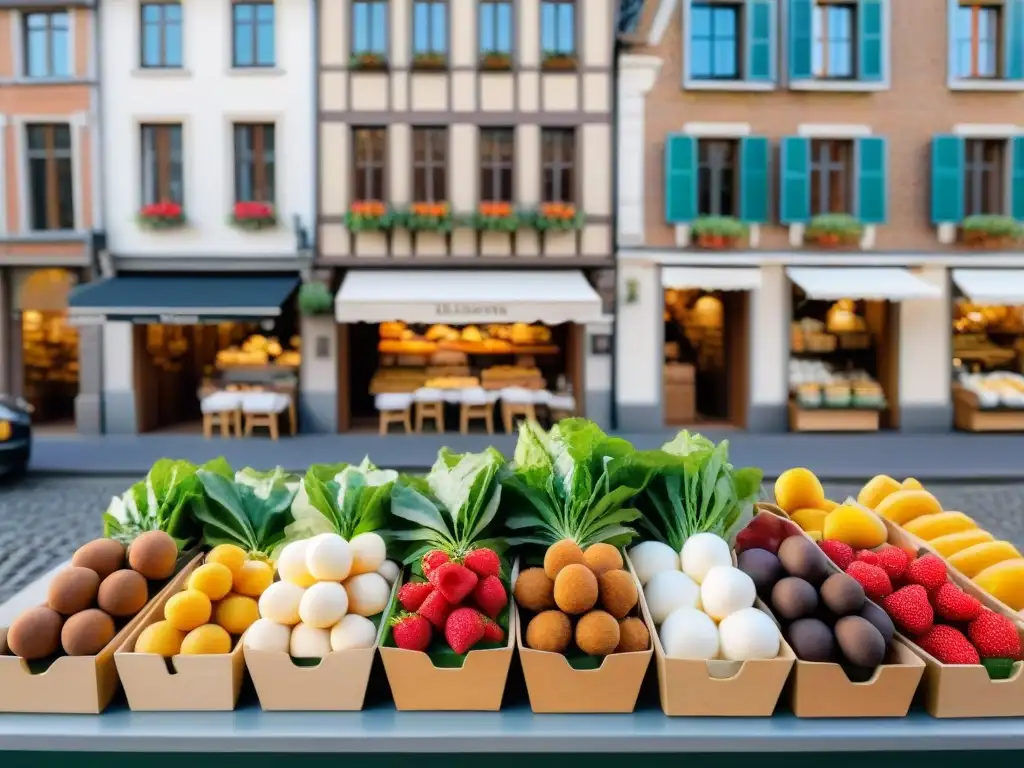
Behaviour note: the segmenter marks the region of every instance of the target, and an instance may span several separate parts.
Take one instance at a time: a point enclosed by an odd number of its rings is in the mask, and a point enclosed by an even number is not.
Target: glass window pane
[[[542,53],[547,53],[554,52],[557,48],[556,9],[553,3],[546,2],[542,4],[541,13],[541,41]]]
[[[235,29],[234,50],[234,60],[236,65],[243,66],[248,66],[252,64],[254,60],[254,53],[252,31],[252,24],[238,24]]]
[[[429,51],[429,8],[426,2],[417,2],[414,6],[414,17],[413,21],[414,33],[414,52],[423,53]]]
[[[727,41],[717,41],[715,48],[714,73],[717,77],[737,77],[736,65],[737,61],[735,43]]]
[[[479,8],[479,16],[478,20],[479,32],[479,43],[481,52],[497,51],[497,44],[495,34],[496,21],[495,4],[491,3],[482,3]]]
[[[259,10],[259,20],[257,26],[257,63],[266,66],[272,66],[275,62],[275,40],[274,9],[272,5],[260,5]]]
[[[142,53],[142,66],[156,66],[160,64],[160,26],[153,24],[145,24],[143,28]]]
[[[447,47],[446,42],[447,35],[446,6],[443,2],[432,3],[431,24],[431,39],[430,43],[432,52],[444,53]]]
[[[956,76],[964,78],[971,76],[971,67],[972,45],[969,41],[962,41],[957,43],[956,54]]]
[[[236,22],[245,23],[251,23],[253,20],[253,14],[254,10],[252,4],[235,4],[233,8],[234,16]]]
[[[165,25],[164,50],[164,65],[170,67],[181,67],[183,62],[182,49],[182,35],[181,26],[178,22]]]
[[[52,67],[51,76],[58,77],[66,77],[71,75],[71,67],[68,54],[68,32],[63,29],[56,29],[52,32],[50,44],[52,52]]]
[[[275,11],[273,3],[264,3],[256,6],[257,14],[257,21],[267,23],[272,23],[275,18]]]
[[[691,21],[691,36],[708,37],[711,35],[711,14],[712,10],[709,6],[703,5],[694,5],[691,10],[690,23]]]
[[[26,64],[27,74],[31,77],[45,77],[48,73],[48,68],[46,38],[45,32],[36,31],[32,31],[28,34]]]
[[[696,78],[712,76],[713,72],[712,59],[712,46],[710,41],[706,40],[696,40],[691,43],[691,75]]]
[[[567,2],[558,5],[558,29],[557,50],[564,53],[571,53],[575,51],[575,4]]]
[[[837,77],[849,77],[853,75],[852,60],[852,44],[848,41],[838,41],[832,43],[830,50],[830,74]]]
[[[371,5],[372,9],[370,35],[370,49],[374,52],[382,54],[386,54],[386,42],[387,20],[386,16],[388,7],[385,3],[378,2]]]
[[[506,53],[511,53],[512,49],[512,11],[511,4],[507,2],[503,2],[497,5],[497,45],[499,50]]]
[[[181,6],[175,3],[170,4],[163,5],[163,13],[166,21],[171,22],[180,23],[182,18]]]
[[[73,179],[72,162],[70,158],[56,159],[57,179],[57,196],[59,208],[58,213],[58,228],[67,230],[74,229]]]
[[[369,28],[370,8],[367,3],[361,3],[357,2],[352,5],[352,44],[353,52],[364,52],[369,50]]]
[[[49,228],[47,218],[47,190],[46,181],[47,177],[46,168],[47,161],[43,158],[38,158],[30,161],[31,206],[31,221],[33,230],[45,230]]]
[[[736,12],[731,8],[719,8],[715,14],[714,25],[714,32],[717,37],[734,37],[736,34]]]
[[[71,148],[71,140],[70,129],[68,125],[57,125],[53,127],[53,133],[54,149],[59,152],[69,152]]]

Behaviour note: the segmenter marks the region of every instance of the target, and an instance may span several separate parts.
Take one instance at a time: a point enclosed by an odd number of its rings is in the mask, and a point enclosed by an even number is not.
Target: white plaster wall
[[[133,337],[133,325],[128,322],[105,322],[103,326],[103,388],[105,392],[134,392]]]
[[[784,405],[788,399],[788,327],[790,283],[783,266],[762,266],[761,271],[761,282],[759,287],[751,292],[750,298],[751,304],[750,310],[752,327],[750,356],[751,362],[751,402],[755,405]]]
[[[269,69],[231,69],[232,33],[230,0],[183,0],[184,69],[148,71],[139,69],[140,10],[137,0],[106,0],[100,18],[102,47],[102,100],[105,213],[110,249],[116,255],[148,256],[187,255],[240,255],[278,257],[296,252],[291,216],[298,213],[308,227],[314,218],[314,57],[311,40],[313,32],[310,0],[277,0],[276,5],[276,67]],[[141,123],[167,122],[183,124],[185,209],[190,225],[182,230],[152,232],[137,227],[135,217],[141,206]],[[236,122],[269,122],[275,124],[277,210],[281,221],[277,229],[254,232],[239,231],[227,223],[234,200],[232,124]]]
[[[591,323],[587,324],[585,338],[585,363],[584,378],[586,390],[590,392],[608,392],[611,387],[611,354],[598,355],[592,354],[592,337],[611,333],[611,322],[610,322]]]
[[[617,375],[617,404],[630,406],[634,405],[653,406],[660,402],[662,385],[661,368],[663,350],[659,348],[660,334],[657,327],[663,313],[664,295],[660,280],[660,270],[657,265],[620,263],[617,301],[618,315],[615,362]],[[627,303],[630,282],[635,280],[638,295],[635,303]]]
[[[951,401],[951,335],[950,292],[947,268],[940,267],[923,267],[913,270],[917,277],[940,288],[942,296],[932,299],[902,301],[899,306],[899,401],[908,405],[948,405]]]
[[[645,242],[644,219],[645,115],[645,97],[652,87],[661,66],[662,59],[650,56],[624,55],[619,57],[618,94],[618,147],[615,153],[618,159],[618,242],[623,245],[639,245]]]

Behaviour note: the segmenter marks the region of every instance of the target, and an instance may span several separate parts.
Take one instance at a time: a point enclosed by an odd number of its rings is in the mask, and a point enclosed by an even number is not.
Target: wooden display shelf
[[[957,385],[953,390],[954,418],[954,427],[959,430],[974,432],[1024,432],[1024,410],[1001,408],[986,409],[980,408],[977,395]]]
[[[789,405],[789,422],[791,431],[800,432],[863,432],[878,431],[880,427],[880,411],[873,409],[855,409],[820,407],[822,408],[803,408],[791,401]]]

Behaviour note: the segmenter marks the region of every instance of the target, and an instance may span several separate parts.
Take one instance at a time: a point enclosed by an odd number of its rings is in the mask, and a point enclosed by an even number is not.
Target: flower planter
[[[381,201],[356,201],[350,208],[345,217],[346,227],[352,232],[383,232],[391,230],[395,222],[395,214]]]
[[[277,223],[277,217],[273,206],[267,203],[255,202],[237,202],[234,207],[231,216],[231,224],[237,228],[249,231],[257,231],[274,227]]]
[[[486,232],[510,233],[517,230],[521,223],[521,218],[514,208],[508,203],[496,202],[481,203],[473,220],[473,228]]]
[[[1018,246],[1024,233],[1024,226],[1009,216],[993,215],[974,215],[966,218],[962,224],[961,236],[964,244],[977,248],[997,250],[1010,249]]]
[[[805,233],[805,242],[824,248],[831,249],[854,247],[858,246],[863,233],[863,225],[854,217],[844,214],[829,214],[814,217],[809,224]]]
[[[175,203],[166,202],[147,205],[142,208],[137,217],[137,221],[140,227],[149,230],[162,230],[179,228],[185,226],[186,220],[182,207]]]
[[[704,234],[698,236],[696,242],[697,246],[703,249],[714,250],[726,250],[735,248],[739,239],[735,237],[729,237],[718,235]]]
[[[413,57],[412,64],[413,70],[424,71],[433,71],[433,72],[446,70],[448,66],[448,61],[446,56],[439,54],[418,54]]]
[[[546,54],[543,59],[542,68],[546,71],[564,72],[575,71],[577,67],[577,60],[574,55],[560,54]]]
[[[383,54],[367,53],[353,55],[350,60],[350,68],[361,71],[368,72],[386,72],[388,68],[388,63],[386,58]]]
[[[481,70],[493,72],[499,72],[510,71],[512,67],[512,59],[511,55],[502,53],[488,53],[481,57],[479,65]]]
[[[537,211],[532,222],[535,229],[544,232],[560,232],[580,229],[583,224],[583,216],[574,205],[566,203],[545,203]]]
[[[414,232],[422,232],[445,233],[451,231],[453,225],[453,221],[449,205],[445,203],[424,202],[412,204],[403,217],[403,225],[405,229]]]
[[[733,249],[747,234],[747,226],[738,219],[727,216],[708,216],[700,216],[693,224],[692,229],[693,240],[696,246],[703,249],[714,250]]]

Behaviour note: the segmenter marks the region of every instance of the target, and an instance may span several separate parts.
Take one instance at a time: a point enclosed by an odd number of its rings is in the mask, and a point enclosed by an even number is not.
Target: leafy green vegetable
[[[299,475],[285,471],[282,467],[278,466],[271,470],[262,471],[247,467],[237,471],[234,477],[235,482],[252,488],[256,494],[262,498],[266,498],[274,488],[283,483],[297,490],[302,480]]]
[[[655,476],[635,502],[643,513],[639,523],[651,537],[680,551],[687,538],[699,532],[712,532],[728,540],[749,521],[761,488],[762,472],[755,468],[734,468],[728,460],[728,441],[724,440],[716,445],[704,436],[684,431],[662,447],[663,460],[656,471]]]

